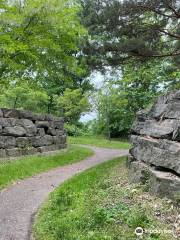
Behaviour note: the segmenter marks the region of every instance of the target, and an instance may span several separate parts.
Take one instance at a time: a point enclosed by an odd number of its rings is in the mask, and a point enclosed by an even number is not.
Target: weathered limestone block
[[[63,148],[59,148],[59,146],[54,144],[53,145],[40,147],[38,149],[39,152],[41,153],[55,151]]]
[[[48,121],[36,121],[36,127],[39,128],[43,128],[47,129],[51,126],[50,125]]]
[[[63,130],[63,127],[64,123],[63,118],[59,118],[59,120],[55,120],[54,123],[54,127],[60,130]]]
[[[0,149],[0,158],[6,158],[6,150],[4,149]]]
[[[140,131],[140,134],[143,135],[151,136],[157,138],[169,138],[169,136],[171,136],[174,130],[172,125],[169,122],[169,125],[167,121],[167,123],[163,125],[162,123],[158,123],[158,122],[151,120],[147,120],[149,121],[146,121],[143,127]]]
[[[51,145],[53,144],[53,137],[49,135],[46,135],[42,137],[41,136],[33,137],[31,138],[32,146],[37,147],[39,147]]]
[[[14,148],[16,145],[16,141],[15,137],[9,136],[0,136],[0,149],[10,148]]]
[[[61,144],[59,145],[64,144],[66,143],[66,135],[62,135],[64,136],[54,136],[53,139],[54,144],[59,144],[57,145]]]
[[[10,109],[2,108],[1,111],[2,109],[4,118],[14,118],[18,119],[20,116],[19,111],[15,109]]]
[[[45,135],[45,131],[44,128],[37,128],[37,136],[41,136],[41,137]]]
[[[131,141],[133,145],[132,149],[130,151],[130,155],[128,164],[131,181],[144,183],[147,179],[150,183],[150,188],[151,192],[160,196],[176,199],[178,194],[178,200],[180,200],[180,90],[166,95],[159,98],[152,108],[149,110],[141,111],[137,114],[137,118],[132,127],[132,132]]]
[[[171,173],[161,171],[151,170],[150,175],[150,179],[149,183],[150,191],[151,193],[157,195],[161,197],[167,197],[172,199],[176,201],[180,201],[180,177],[177,176]]]
[[[20,148],[27,148],[31,146],[32,146],[32,144],[30,138],[24,137],[20,137],[16,138],[16,146]]]
[[[50,114],[46,114],[48,115],[45,115],[45,119],[43,120],[48,121],[53,121],[54,120],[54,116]]]
[[[3,118],[3,112],[1,108],[0,111],[0,118]]]
[[[15,126],[16,120],[17,119],[9,118],[0,118],[0,126],[3,127],[8,127]]]
[[[47,131],[47,134],[52,136],[56,136],[56,130],[55,129],[50,127]]]
[[[16,121],[16,125],[21,126],[26,130],[26,135],[29,136],[35,136],[37,132],[37,128],[36,127],[32,121],[27,119],[19,119]]]
[[[148,166],[143,163],[144,162],[136,161],[131,161],[129,167],[129,171],[130,181],[134,183],[141,183],[145,184],[148,180],[149,179],[148,176],[149,175]]]
[[[20,126],[15,126],[13,127],[5,127],[3,130],[3,134],[9,136],[7,135],[12,136],[18,137],[25,136],[27,135],[27,131],[25,130],[26,129]]]
[[[56,129],[56,136],[60,136],[67,135],[67,132],[64,130],[60,130]]]
[[[31,147],[27,147],[29,148],[24,148],[20,149],[21,155],[30,155],[37,154],[39,152],[37,148]]]
[[[29,111],[2,108],[0,111],[0,158],[18,157],[19,156],[32,154],[40,152],[58,150],[66,147],[66,133],[64,129],[64,123],[63,118],[57,117],[50,115],[35,114]]]
[[[21,119],[26,119],[34,121],[36,120],[36,115],[30,111],[24,110],[20,110],[19,113]]]
[[[178,102],[173,102],[169,104],[166,112],[164,117],[166,118],[173,119],[179,119],[180,121],[180,100],[176,101]]]
[[[130,139],[134,139],[133,142],[136,141],[134,148],[132,148],[130,152],[133,157],[137,160],[140,161],[145,162],[149,165],[154,165],[154,166],[167,168],[176,172],[180,175],[180,143],[171,141],[165,140],[150,139],[142,137],[133,137]]]
[[[167,100],[162,97],[160,97],[157,102],[152,108],[149,113],[149,114],[152,119],[156,119],[158,120],[163,116],[166,111],[168,106],[166,102],[166,101]]]
[[[11,149],[6,149],[6,153],[7,157],[18,157],[22,155],[21,152],[22,151],[18,148],[13,148]]]
[[[143,122],[139,121],[135,121],[132,127],[132,131],[137,134],[142,135],[151,136],[156,138],[177,139],[178,137],[180,126],[180,120],[174,119],[167,119],[163,121],[149,120],[147,120]]]
[[[140,183],[147,184],[149,191],[153,194],[157,195],[161,197],[167,197],[176,200],[180,200],[180,178],[174,174],[169,172],[159,171],[148,166],[142,162],[138,161],[134,161],[130,163],[129,172],[130,177],[130,181],[134,183]]]

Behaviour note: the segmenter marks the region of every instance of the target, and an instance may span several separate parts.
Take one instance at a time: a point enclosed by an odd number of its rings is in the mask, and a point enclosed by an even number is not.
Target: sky
[[[90,81],[93,85],[94,83],[95,88],[100,89],[102,87],[105,80],[105,79],[109,78],[107,79],[114,79],[121,78],[122,75],[120,70],[118,69],[114,71],[110,68],[105,69],[107,70],[105,75],[104,75],[100,72],[94,71],[96,72],[93,72],[90,76]],[[96,118],[97,114],[95,111],[91,111],[93,112],[88,113],[83,116],[81,116],[80,121],[83,122],[87,122]]]
[[[90,79],[90,81],[93,85],[94,83],[95,88],[101,88],[103,84],[104,80],[104,76],[99,72],[95,72],[91,74]],[[81,116],[80,121],[83,122],[87,122],[96,118],[97,115],[95,111],[91,111],[93,112],[88,113],[83,116]]]

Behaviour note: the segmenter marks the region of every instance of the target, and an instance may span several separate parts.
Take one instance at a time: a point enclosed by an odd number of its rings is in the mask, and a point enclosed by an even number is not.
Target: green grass
[[[110,141],[100,136],[84,136],[80,137],[68,137],[68,139],[69,143],[74,144],[81,144],[90,145],[94,146],[107,148],[122,149],[129,149],[130,147],[130,146],[129,142],[124,140],[125,141],[119,140],[112,140]]]
[[[77,162],[89,156],[93,155],[93,154],[92,150],[85,148],[77,146],[70,146],[67,151],[65,150],[60,151],[57,153],[52,155],[34,156],[28,156],[23,158],[19,160],[13,160],[6,162],[0,164],[0,189],[1,189],[10,184],[21,179],[23,179],[48,170],[56,167],[65,165]]]
[[[172,222],[178,209],[171,208],[171,203],[166,200],[162,200],[154,197],[145,192],[143,187],[139,185],[129,184],[127,170],[125,166],[125,158],[119,158],[103,164],[82,173],[65,182],[63,185],[50,195],[49,199],[40,210],[33,228],[34,236],[36,240],[134,240],[138,239],[134,232],[137,227],[142,227],[149,230],[158,229],[163,230],[172,229],[171,225],[167,223],[167,218]],[[142,239],[147,240],[174,240],[172,234],[168,234],[146,233]],[[158,216],[155,215],[158,211]]]

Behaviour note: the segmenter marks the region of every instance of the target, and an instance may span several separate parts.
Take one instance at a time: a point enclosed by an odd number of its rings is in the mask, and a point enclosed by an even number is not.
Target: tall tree
[[[82,79],[85,74],[86,76],[86,70],[82,60],[76,57],[78,56],[81,39],[86,35],[85,29],[81,26],[77,14],[79,10],[79,7],[68,0],[53,0],[49,1],[43,0],[29,0],[23,1],[19,0],[9,1],[1,0],[0,11],[0,77],[1,81],[10,81],[15,80],[12,78],[23,78],[30,79],[30,81],[40,81],[44,86],[48,84],[48,82],[54,82],[54,84],[63,85],[63,82],[70,79],[72,81],[72,77]]]
[[[179,43],[180,39],[179,28],[180,9],[179,0],[126,0],[122,1],[116,0],[108,1],[110,0],[82,0],[81,3],[83,7],[82,17],[84,25],[88,27],[89,32],[92,37],[88,39],[83,51],[92,58],[88,58],[89,64],[92,64],[93,68],[106,65],[118,66],[130,59],[141,59],[164,58],[175,59],[179,63],[180,52]]]

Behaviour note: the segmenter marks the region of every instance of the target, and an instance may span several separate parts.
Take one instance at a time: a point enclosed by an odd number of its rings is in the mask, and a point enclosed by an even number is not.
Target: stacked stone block
[[[153,107],[149,110],[138,111],[137,118],[132,127],[131,141],[133,146],[130,152],[129,162],[130,176],[131,181],[136,183],[141,182],[143,183],[148,182],[149,188],[151,192],[162,197],[167,197],[176,200],[180,200],[180,91],[176,91],[159,98]]]
[[[0,159],[25,155],[47,152],[48,151],[53,151],[61,149],[66,148],[66,133],[64,129],[64,123],[63,118],[57,117],[50,115],[41,115],[35,114],[29,111],[1,108],[0,111]]]

